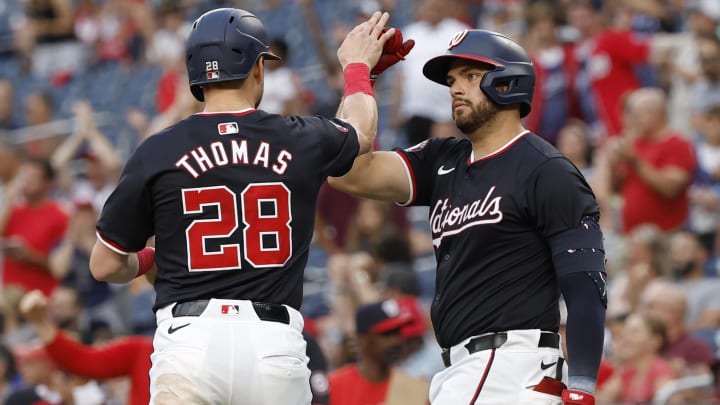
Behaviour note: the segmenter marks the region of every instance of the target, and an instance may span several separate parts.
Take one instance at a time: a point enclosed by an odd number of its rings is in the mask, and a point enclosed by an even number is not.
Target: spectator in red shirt
[[[696,165],[696,161],[692,144],[681,135],[673,131],[667,126],[666,99],[662,90],[653,88],[643,88],[630,93],[627,99],[625,111],[626,123],[623,136],[609,141],[610,160],[616,165],[613,175],[615,182],[620,185],[620,191],[624,199],[622,211],[623,231],[627,234],[639,225],[646,223],[654,224],[664,231],[674,230],[683,225],[688,217],[689,209],[688,191]]]
[[[667,282],[655,281],[648,285],[642,295],[639,310],[648,316],[659,320],[664,324],[667,334],[667,344],[662,353],[665,358],[670,360],[677,374],[683,374],[687,371],[693,374],[702,373],[710,373],[710,367],[714,361],[714,355],[710,346],[705,342],[690,336],[685,318],[687,307],[687,299],[682,289]]]
[[[48,312],[48,301],[39,290],[34,290],[25,295],[22,300],[20,306],[22,313],[28,321],[32,322],[40,339],[44,342],[45,350],[57,367],[64,371],[88,378],[97,379],[106,379],[125,376],[129,376],[131,382],[127,404],[132,405],[145,405],[149,403],[149,372],[151,365],[150,356],[153,350],[152,338],[144,336],[131,336],[115,340],[100,347],[87,346],[77,342],[69,337],[52,322]]]
[[[596,393],[596,400],[600,403],[626,403],[630,404],[649,403],[660,388],[675,377],[673,370],[668,362],[663,359],[660,354],[666,342],[666,333],[663,323],[653,318],[649,318],[638,313],[634,313],[627,318],[620,337],[617,342],[617,361],[620,365],[607,383]]]
[[[2,280],[4,285],[15,285],[28,290],[37,288],[49,296],[58,284],[56,277],[49,272],[48,257],[52,250],[57,246],[64,235],[67,225],[68,217],[59,204],[50,197],[55,173],[50,164],[45,160],[30,160],[23,164],[20,172],[6,192],[6,204],[0,213],[0,233],[3,237],[2,246],[4,255]]]
[[[409,313],[401,311],[398,304],[394,299],[370,304],[359,307],[356,312],[356,327],[358,343],[359,358],[358,363],[342,367],[329,375],[330,405],[381,405],[385,402],[392,365],[399,360],[403,352],[403,342],[401,334],[402,327],[412,321],[412,317]]]
[[[573,0],[568,11],[568,21],[579,32],[580,40],[576,47],[576,57],[580,67],[577,88],[583,118],[592,125],[596,136],[601,138],[620,134],[622,125],[622,99],[627,93],[640,87],[640,82],[636,74],[636,68],[652,61],[659,61],[664,55],[649,37],[635,34],[628,29],[604,28],[608,25],[602,19],[602,2],[590,0]]]

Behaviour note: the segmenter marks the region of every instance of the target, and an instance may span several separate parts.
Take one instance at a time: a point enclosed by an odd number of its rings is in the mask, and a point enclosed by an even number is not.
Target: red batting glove
[[[371,71],[370,74],[371,83],[374,84],[380,74],[388,68],[400,61],[405,59],[415,44],[415,41],[411,39],[403,42],[403,37],[401,31],[396,28],[393,37],[391,38],[384,44],[382,53],[378,61]],[[386,32],[389,28],[385,28],[382,32]]]
[[[562,393],[562,400],[564,405],[594,405],[595,401],[594,396],[590,394],[583,391],[576,390],[570,389],[565,389]]]

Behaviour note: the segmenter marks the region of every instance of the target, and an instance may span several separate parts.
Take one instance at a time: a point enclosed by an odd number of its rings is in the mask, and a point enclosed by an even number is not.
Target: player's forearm
[[[94,277],[99,281],[103,281],[113,283],[127,283],[135,278],[150,272],[155,272],[157,269],[155,262],[155,251],[153,247],[146,247],[135,253],[122,254],[108,248],[99,240],[94,247],[90,259],[90,270]],[[154,274],[147,279],[154,284]]]
[[[124,264],[117,267],[112,271],[108,272],[105,276],[101,281],[112,283],[126,283],[134,279],[137,275],[138,271],[137,258],[134,254],[129,254],[127,260]]]
[[[376,151],[358,156],[355,160],[352,169],[342,177],[328,177],[327,181],[330,186],[340,191],[357,197],[377,199],[392,201],[393,200],[387,193],[387,189],[374,190],[377,188],[372,185],[373,173],[373,162]]]
[[[598,287],[585,272],[577,272],[558,276],[558,281],[568,308],[567,331],[567,340],[569,375],[569,381],[568,388],[594,393],[598,371],[602,356],[604,336],[605,314],[605,307],[598,291]]]
[[[372,150],[375,140],[377,132],[377,105],[374,97],[367,94],[358,92],[345,97],[342,102],[338,111],[338,117],[351,123],[357,132],[360,145],[359,156]]]
[[[126,255],[122,255],[111,251],[103,246],[101,242],[97,242],[91,255],[90,262],[90,269],[93,277],[99,281],[114,283],[125,283],[130,281],[136,277],[139,269],[137,255],[133,253]]]
[[[399,157],[393,152],[371,152],[357,157],[350,171],[341,177],[329,177],[328,182],[333,188],[358,197],[397,202],[404,202],[408,200],[411,193],[410,187],[406,171]]]

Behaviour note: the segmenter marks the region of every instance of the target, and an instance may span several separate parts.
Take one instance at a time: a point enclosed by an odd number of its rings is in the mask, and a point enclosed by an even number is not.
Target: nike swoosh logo
[[[545,365],[543,361],[541,361],[540,369],[545,370],[557,364],[557,362],[550,363]]]
[[[168,329],[168,334],[172,334],[180,329],[181,329],[190,325],[190,323],[186,323],[186,324],[175,327],[174,327],[171,325]]]
[[[444,165],[440,167],[437,172],[438,175],[444,175],[449,173],[455,170],[455,168],[446,169],[445,170]]]

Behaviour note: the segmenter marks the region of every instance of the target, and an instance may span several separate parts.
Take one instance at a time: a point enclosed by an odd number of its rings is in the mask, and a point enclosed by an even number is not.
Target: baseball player
[[[389,15],[377,13],[350,32],[336,54],[345,73],[345,94],[336,119],[272,115],[256,109],[263,94],[264,60],[277,58],[269,49],[263,22],[245,10],[225,8],[208,11],[193,23],[185,52],[191,92],[205,104],[204,110],[145,140],[129,158],[117,187],[106,203],[97,224],[97,241],[90,260],[92,274],[99,280],[122,283],[154,269],[157,325],[150,374],[150,404],[309,404],[311,395],[301,313],[302,279],[312,235],[317,192],[328,175],[341,176],[350,169],[356,156],[371,149],[376,132],[377,108],[370,81],[370,70],[380,57],[384,43],[395,34],[393,29],[381,33]],[[157,252],[145,247],[147,239],[154,235]]]
[[[529,113],[535,78],[533,66],[525,50],[506,36],[483,30],[465,30],[452,38],[446,54],[427,61],[422,71],[428,79],[450,87],[453,120],[468,139],[446,138],[428,140],[404,150],[372,153],[358,157],[351,171],[341,178],[330,178],[331,185],[350,194],[398,202],[402,205],[427,205],[430,209],[430,224],[437,262],[436,291],[432,304],[431,316],[446,368],[433,377],[429,398],[434,405],[481,404],[594,404],[593,394],[602,347],[606,300],[602,233],[598,225],[599,211],[592,191],[579,171],[552,146],[522,127],[521,119]],[[568,305],[567,342],[570,360],[569,374],[560,350],[558,300],[561,291]]]

